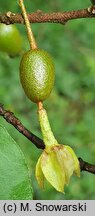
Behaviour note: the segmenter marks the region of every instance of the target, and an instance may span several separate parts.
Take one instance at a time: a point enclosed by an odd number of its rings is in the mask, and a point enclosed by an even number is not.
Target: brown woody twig
[[[22,134],[34,144],[37,148],[44,149],[44,142],[39,138],[23,126],[23,125],[17,117],[15,117],[15,116],[12,112],[5,110],[2,104],[0,104],[0,114],[7,122],[11,124]]]
[[[95,174],[95,165],[94,165],[82,160],[82,158],[78,158],[80,163],[81,171],[85,171]]]
[[[45,147],[43,140],[42,140],[35,135],[23,126],[23,125],[20,121],[12,112],[5,110],[2,104],[0,104],[0,114],[7,122],[11,124],[22,134],[34,144],[37,148],[44,149]],[[95,174],[95,165],[89,164],[90,163],[83,161],[80,157],[79,159],[81,171],[85,171]]]
[[[95,18],[95,13],[93,11],[93,7],[95,6],[91,7],[91,10],[90,8],[82,9],[74,11],[59,12],[47,13],[42,12],[44,11],[38,10],[37,11],[30,14],[28,14],[29,21],[32,23],[45,23],[47,22],[52,23],[56,23],[65,24],[67,21],[75,19],[84,18]],[[22,23],[20,24],[24,23],[24,22],[23,18],[21,14],[16,14],[9,11],[5,13],[1,13],[0,16],[0,22],[2,23],[9,24],[18,23]]]

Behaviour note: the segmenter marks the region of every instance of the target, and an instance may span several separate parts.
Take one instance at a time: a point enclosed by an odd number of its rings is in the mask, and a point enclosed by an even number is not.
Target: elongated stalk
[[[23,17],[24,19],[27,31],[29,41],[30,45],[30,48],[34,50],[35,49],[37,49],[37,45],[33,34],[29,20],[27,15],[26,8],[25,8],[23,0],[19,0],[19,4],[21,8]]]
[[[57,144],[58,144],[57,140],[56,140],[52,131],[50,125],[47,114],[46,110],[43,108],[43,106],[42,102],[39,102],[38,105],[38,110],[39,120],[40,124],[43,137],[44,143],[45,143],[45,147],[46,149],[51,146],[53,146]]]

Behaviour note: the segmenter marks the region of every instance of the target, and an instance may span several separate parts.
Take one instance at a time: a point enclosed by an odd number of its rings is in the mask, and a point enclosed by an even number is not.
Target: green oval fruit
[[[50,94],[54,84],[55,74],[54,68],[54,64],[52,58],[47,52],[43,50],[38,49],[36,50],[30,50],[25,53],[22,58],[20,65],[20,79],[25,92],[29,99],[34,102],[44,101]]]
[[[14,56],[20,53],[22,48],[22,38],[18,30],[15,25],[11,24],[13,25],[10,25],[0,24],[0,50],[7,53],[8,55],[13,56]]]

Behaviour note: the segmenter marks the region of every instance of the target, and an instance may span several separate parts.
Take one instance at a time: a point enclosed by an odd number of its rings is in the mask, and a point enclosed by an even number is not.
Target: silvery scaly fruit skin
[[[50,94],[54,84],[55,74],[54,64],[52,58],[46,51],[40,49],[36,49],[34,50],[30,50],[25,53],[22,58],[20,65],[20,77],[21,83],[26,94],[28,98],[32,101],[36,103],[40,101],[44,101]]]
[[[0,24],[0,50],[7,53],[9,56],[13,56],[17,55],[21,52],[22,48],[22,38],[19,31],[18,30],[15,25],[11,24],[13,25],[10,25]]]

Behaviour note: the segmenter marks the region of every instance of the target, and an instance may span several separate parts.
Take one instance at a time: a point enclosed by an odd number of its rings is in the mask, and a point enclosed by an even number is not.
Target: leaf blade
[[[28,173],[28,169],[26,164],[24,156],[21,150],[14,140],[11,137],[8,133],[5,128],[0,125],[0,200],[7,199],[5,200],[11,199],[9,200],[16,199],[14,200],[25,199],[32,199],[32,190],[30,181]]]

